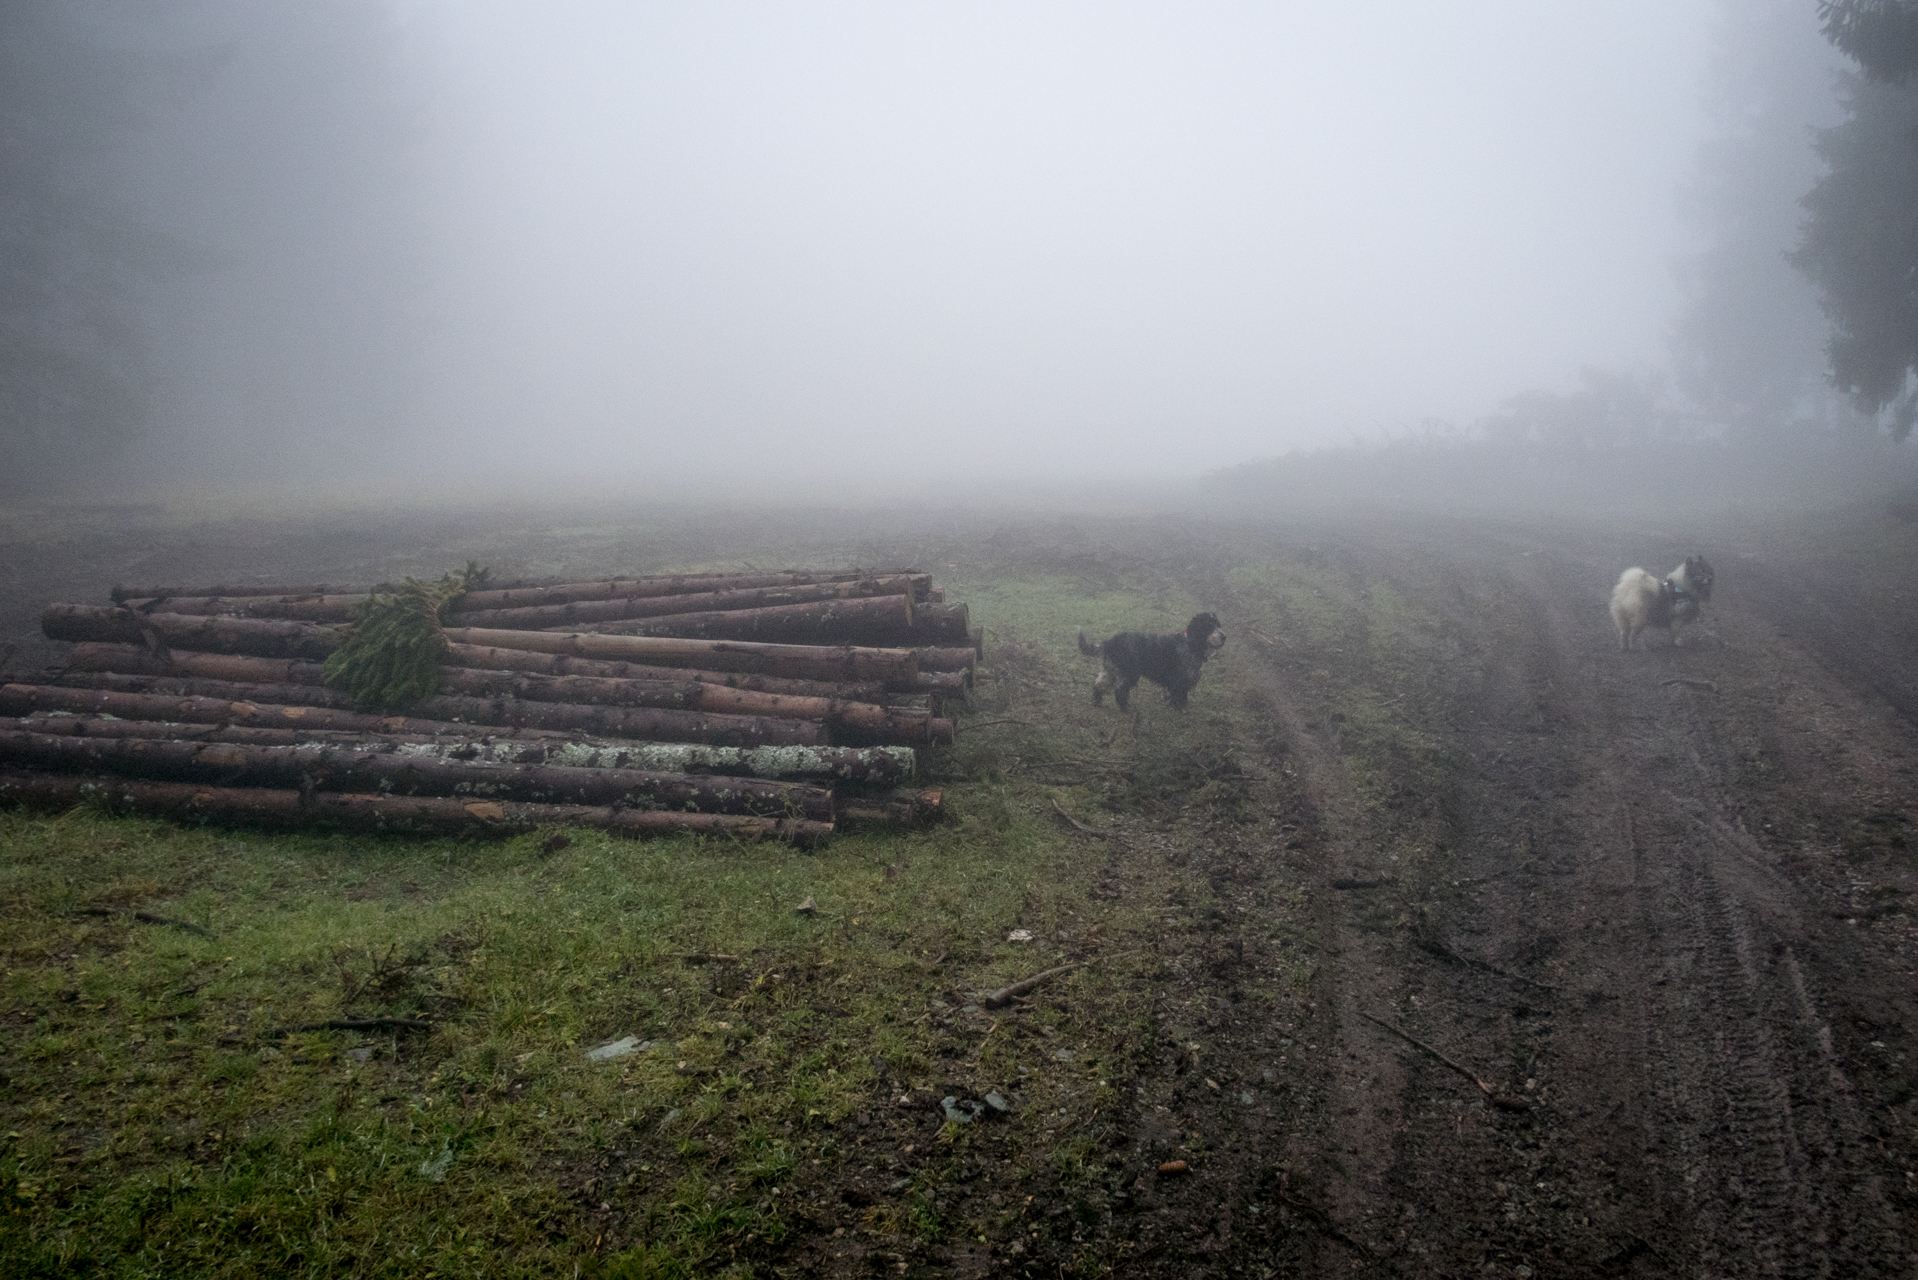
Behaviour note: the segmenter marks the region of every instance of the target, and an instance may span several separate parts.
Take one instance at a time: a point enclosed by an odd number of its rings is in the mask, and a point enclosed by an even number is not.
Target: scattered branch
[[[1661,686],[1680,685],[1685,685],[1705,688],[1715,694],[1719,691],[1715,682],[1706,679],[1682,677],[1668,678],[1661,681]]]
[[[1108,835],[1081,822],[1071,816],[1055,797],[1051,802],[1054,809],[1061,818],[1075,830],[1102,840],[1108,839]]]
[[[1025,995],[1042,983],[1056,976],[1102,961],[1107,962],[1137,954],[1135,949],[1073,962],[1045,970],[994,991],[979,994],[976,1001],[981,1007],[989,1009],[1002,1007]]]
[[[1003,1007],[1017,998],[1025,995],[1049,979],[1084,966],[1087,962],[1075,962],[1045,970],[979,997],[978,1004],[987,1009]]]
[[[112,918],[122,916],[130,916],[133,920],[143,923],[178,928],[204,938],[212,939],[214,935],[209,931],[193,923],[142,911],[129,912],[104,908],[85,908],[75,911],[77,915]]]
[[[283,1026],[266,1033],[269,1037],[323,1030],[345,1030],[356,1031],[379,1030],[410,1030],[431,1031],[434,1025],[431,1021],[397,1017],[375,1017],[371,1018],[344,1018]]]
[[[1419,941],[1423,948],[1443,958],[1468,967],[1480,969],[1543,990],[1558,992],[1565,989],[1556,985],[1541,982],[1458,952],[1434,935],[1421,934]]]
[[[1437,1049],[1391,1023],[1359,1010],[1359,1016],[1393,1033],[1472,1082],[1482,1091],[1488,1101],[1501,1109],[1519,1111],[1528,1110],[1529,1104],[1524,1099],[1499,1093],[1496,1088],[1479,1077],[1472,1071],[1444,1054]]]
[[[1275,1196],[1279,1201],[1302,1215],[1315,1227],[1330,1238],[1344,1245],[1369,1261],[1377,1262],[1383,1257],[1341,1229],[1325,1210],[1291,1193],[1289,1185],[1289,1171],[1281,1170]]]

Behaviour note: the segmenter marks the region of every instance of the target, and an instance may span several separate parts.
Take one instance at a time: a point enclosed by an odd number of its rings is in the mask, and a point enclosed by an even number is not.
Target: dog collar
[[[1664,580],[1664,586],[1670,589],[1676,598],[1682,599],[1687,597],[1689,593],[1672,579],[1668,578]]]

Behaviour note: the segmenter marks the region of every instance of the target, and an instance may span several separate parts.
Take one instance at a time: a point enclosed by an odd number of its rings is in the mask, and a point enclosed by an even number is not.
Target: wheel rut
[[[1723,706],[1763,616],[1736,614],[1718,645],[1618,654],[1602,604],[1614,568],[1582,544],[1513,540],[1449,557],[1441,544],[1352,537],[1343,548],[1355,573],[1390,585],[1461,641],[1432,649],[1411,682],[1452,692],[1406,727],[1445,742],[1449,848],[1418,860],[1382,895],[1320,894],[1320,924],[1335,951],[1321,996],[1335,1047],[1313,1084],[1322,1129],[1300,1142],[1324,1203],[1384,1275],[1902,1275],[1913,1260],[1910,1204],[1885,1190],[1911,1153],[1894,1154],[1847,1074],[1826,1008],[1832,980],[1909,984],[1910,958],[1832,930],[1825,888],[1778,838],[1751,826],[1770,812],[1740,758],[1752,705]],[[1317,872],[1327,880],[1380,877],[1383,851],[1431,842],[1435,831],[1380,815],[1300,690],[1273,689],[1327,829]],[[1506,1112],[1452,1070],[1365,1022],[1360,1013],[1384,1017],[1528,1106]],[[1310,1275],[1350,1269],[1353,1250],[1301,1234],[1285,1260]],[[1828,686],[1818,659],[1766,640],[1764,661]]]

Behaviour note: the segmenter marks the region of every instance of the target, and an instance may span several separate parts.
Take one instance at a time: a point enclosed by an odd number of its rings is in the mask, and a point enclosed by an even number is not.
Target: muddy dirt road
[[[1310,545],[1349,582],[1353,599],[1390,593],[1422,621],[1383,652],[1358,628],[1335,654],[1264,643],[1261,671],[1313,812],[1307,848],[1273,855],[1275,872],[1312,882],[1323,954],[1312,1019],[1297,1037],[1239,1037],[1254,1058],[1307,1040],[1318,1065],[1288,1135],[1257,1135],[1261,1187],[1244,1196],[1293,1230],[1248,1231],[1243,1202],[1215,1219],[1218,1264],[1301,1274],[1477,1275],[1902,1276],[1918,1272],[1918,1161],[1911,1077],[1918,1053],[1913,915],[1918,600],[1887,565],[1775,538],[1744,555],[1720,552],[1718,604],[1687,645],[1620,654],[1603,618],[1603,590],[1624,560],[1671,567],[1600,537],[1456,528],[1315,534]],[[1329,664],[1355,662],[1415,750],[1400,769],[1358,776],[1322,692]],[[1912,533],[1887,521],[1865,538],[1910,573]]]

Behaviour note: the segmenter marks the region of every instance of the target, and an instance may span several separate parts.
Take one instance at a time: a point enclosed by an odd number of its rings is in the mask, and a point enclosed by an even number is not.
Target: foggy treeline
[[[1305,451],[1213,472],[1206,486],[1215,496],[1239,503],[1325,505],[1351,502],[1422,507],[1611,511],[1837,499],[1911,488],[1918,476],[1907,441],[1918,413],[1918,292],[1918,85],[1900,71],[1868,75],[1819,32],[1814,6],[1791,0],[1743,0],[1722,5],[1705,92],[1712,129],[1682,199],[1704,245],[1674,263],[1684,298],[1673,325],[1669,368],[1581,368],[1571,389],[1527,389],[1470,423],[1432,419],[1341,448]],[[1918,32],[1918,5],[1909,5],[1909,28]]]
[[[410,183],[418,113],[392,8],[378,0],[332,0],[315,6],[211,0],[166,3],[68,0],[0,5],[0,229],[7,247],[0,261],[0,439],[9,489],[88,480],[111,487],[210,467],[222,479],[323,471],[323,461],[369,451],[406,421],[417,360],[417,283],[427,251]]]
[[[1325,15],[1237,16],[1238,27],[1168,26],[1150,9],[981,9],[968,27],[918,26],[854,6],[815,20],[744,4],[711,19],[580,2],[542,10],[365,0],[287,6],[238,0],[77,0],[0,7],[0,492],[126,491],[224,483],[345,493],[372,480],[436,489],[479,467],[551,481],[569,450],[577,473],[658,481],[720,468],[853,481],[918,461],[945,475],[1070,485],[1122,474],[1190,483],[1232,502],[1563,502],[1599,489],[1643,503],[1832,495],[1903,479],[1918,402],[1918,293],[1918,82],[1872,62],[1876,26],[1918,6],[1872,0],[1823,7],[1810,0],[1723,0],[1590,8],[1642,22],[1647,51],[1668,46],[1702,112],[1617,154],[1692,133],[1690,170],[1653,195],[1682,208],[1688,243],[1617,228],[1623,250],[1670,273],[1676,289],[1662,314],[1605,321],[1666,355],[1632,362],[1568,345],[1551,360],[1509,354],[1525,324],[1495,263],[1478,272],[1484,296],[1382,253],[1395,234],[1332,180],[1247,170],[1301,137],[1355,175],[1381,164],[1351,112],[1294,87],[1286,114],[1259,120],[1248,85],[1288,79],[1233,52],[1335,49],[1385,62]],[[1561,236],[1566,316],[1626,306],[1589,293],[1606,229],[1550,228],[1544,215],[1535,256]],[[1373,278],[1313,277],[1312,203],[1379,251]],[[1442,24],[1584,41],[1592,21],[1482,0]],[[1445,221],[1442,176],[1420,175],[1418,209],[1380,189],[1437,262],[1476,251]],[[1496,166],[1555,145],[1523,134],[1526,103],[1487,127]],[[1169,31],[1188,37],[1191,79],[1132,75]],[[1109,17],[1104,68],[1046,62]],[[1375,103],[1387,134],[1423,110],[1410,90]],[[1325,364],[1332,343],[1350,370],[1309,394],[1296,374]],[[1459,208],[1510,204],[1459,175]],[[1412,50],[1433,18],[1409,7],[1394,17]],[[1223,117],[1246,127],[1237,156],[1205,131]],[[1692,14],[1701,37],[1692,53],[1666,12]],[[1529,365],[1532,382],[1493,387],[1490,371]],[[1159,118],[1198,100],[1221,117]],[[1520,74],[1523,51],[1488,64]],[[1168,161],[1212,144],[1221,156]]]

